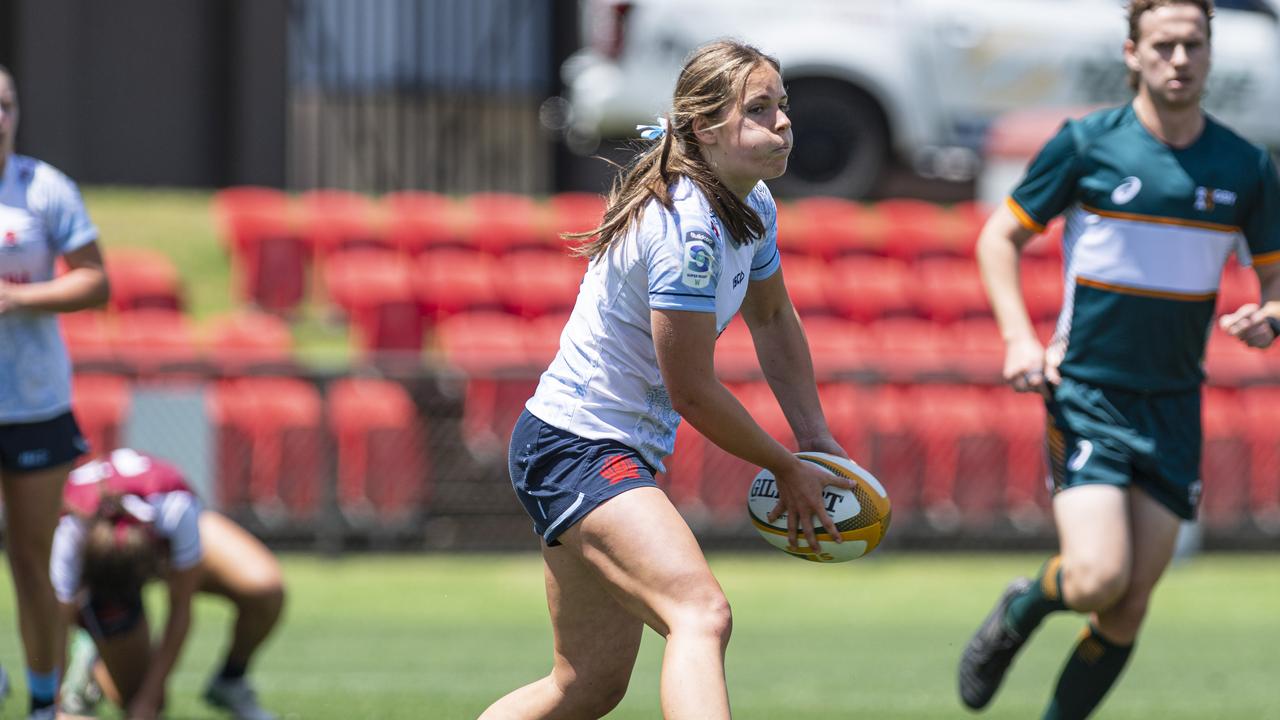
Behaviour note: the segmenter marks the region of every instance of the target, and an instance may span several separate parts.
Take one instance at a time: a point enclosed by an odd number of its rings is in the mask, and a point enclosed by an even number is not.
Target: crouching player
[[[205,699],[241,720],[273,720],[276,716],[261,707],[244,674],[251,658],[278,622],[285,594],[277,560],[256,538],[220,514],[205,510],[178,470],[160,460],[129,449],[117,449],[106,458],[83,465],[71,474],[64,493],[65,512],[55,533],[51,565],[52,582],[67,622],[84,628],[71,644],[61,696],[63,715],[89,716],[102,696],[121,706],[129,720],[155,719],[164,706],[166,681],[177,663],[191,624],[192,598],[199,591],[228,598],[235,606],[236,618],[225,662],[206,690]],[[167,588],[169,617],[154,647],[142,600],[142,586],[152,578],[162,579]]]

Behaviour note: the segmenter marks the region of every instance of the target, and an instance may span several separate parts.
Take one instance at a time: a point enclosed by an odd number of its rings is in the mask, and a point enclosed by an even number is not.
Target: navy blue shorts
[[[104,601],[92,597],[81,606],[78,619],[79,625],[88,631],[94,638],[103,639],[127,633],[136,627],[144,616],[144,608],[141,593],[120,600]]]
[[[509,451],[509,472],[516,495],[533,521],[535,531],[550,546],[559,545],[558,536],[604,502],[626,491],[641,487],[657,487],[653,470],[633,449],[615,440],[590,440],[547,424],[525,410],[520,416],[514,428]]]
[[[25,473],[47,469],[72,462],[88,451],[88,445],[70,411],[49,420],[30,423],[0,424],[0,470]]]

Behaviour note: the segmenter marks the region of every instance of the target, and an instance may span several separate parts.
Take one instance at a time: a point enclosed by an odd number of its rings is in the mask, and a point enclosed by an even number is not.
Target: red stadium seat
[[[1248,517],[1250,486],[1251,449],[1247,434],[1247,418],[1239,393],[1235,390],[1212,386],[1205,389],[1203,396],[1203,455],[1201,469],[1203,484],[1201,518],[1205,526],[1212,529],[1237,529]]]
[[[547,248],[548,236],[542,207],[532,199],[526,196],[504,193],[475,193],[463,199],[461,206],[463,220],[462,229],[464,240],[473,247],[496,256],[517,248]]]
[[[816,378],[821,382],[868,370],[873,363],[872,343],[864,326],[842,318],[826,316],[816,316],[803,319],[803,324],[814,368]]]
[[[938,236],[946,231],[945,227],[949,221],[947,211],[937,204],[921,200],[905,198],[895,198],[878,201],[873,206],[873,210],[882,220],[885,226],[886,241],[883,247],[883,254],[910,262],[929,253],[929,249],[944,243]]]
[[[1273,535],[1280,535],[1280,386],[1255,386],[1240,390],[1244,412],[1244,431],[1249,442],[1250,453],[1249,494],[1249,511],[1256,523],[1265,531]]]
[[[112,337],[111,320],[107,313],[97,310],[83,310],[71,313],[60,313],[58,317],[63,337],[73,364],[77,367],[88,367],[111,366],[117,363]]]
[[[117,315],[113,328],[113,343],[119,359],[141,376],[152,377],[162,374],[171,376],[175,373],[202,373],[207,369],[202,350],[190,318],[177,312],[162,310],[138,310]]]
[[[388,243],[404,254],[412,256],[441,247],[460,245],[460,212],[455,201],[448,196],[424,191],[403,191],[386,194],[382,199],[383,213],[386,220],[386,235]]]
[[[885,487],[893,505],[894,522],[909,524],[920,511],[925,472],[925,447],[914,420],[920,411],[905,386],[882,385],[867,392],[861,407],[861,418],[865,424],[865,452],[856,459],[871,470]]]
[[[1033,322],[1054,321],[1059,315],[1063,306],[1065,291],[1065,282],[1060,261],[1049,259],[1036,259],[1027,256],[1021,263],[1020,272],[1021,289],[1028,313]]]
[[[740,314],[735,316],[717,338],[715,349],[715,365],[717,373],[723,381],[740,382],[760,376],[760,365],[750,331]]]
[[[464,437],[472,449],[481,452],[496,452],[503,447],[527,399],[532,395],[543,367],[534,364],[522,335],[523,319],[503,313],[465,313],[452,316],[437,325],[437,337],[445,360],[466,375],[466,386],[462,425]]]
[[[348,315],[357,347],[365,353],[377,355],[400,354],[415,355],[421,351],[423,344],[423,315],[415,295],[411,262],[396,253],[364,250],[336,254],[330,257],[324,268],[330,299]]]
[[[947,361],[948,365],[973,381],[988,383],[1001,383],[1005,349],[1003,338],[994,319],[987,317],[976,317],[957,321],[939,330],[952,351]]]
[[[448,317],[462,312],[495,311],[502,308],[497,291],[495,261],[488,255],[472,249],[441,248],[420,254],[414,261],[413,281],[414,293],[428,323],[438,323]]]
[[[284,368],[292,366],[293,337],[288,325],[277,316],[265,313],[245,310],[215,317],[207,322],[204,334],[207,354],[217,370],[224,375],[242,374],[258,368]]]
[[[268,524],[313,521],[320,509],[322,472],[325,466],[323,450],[325,446],[320,395],[313,385],[297,379],[280,377],[246,377],[217,383],[208,395],[208,405],[215,431],[219,505],[234,510],[249,511]]]
[[[573,309],[586,268],[586,260],[573,257],[564,252],[514,252],[500,258],[496,268],[501,281],[495,283],[497,294],[507,312],[527,318],[534,318],[546,314],[563,313]]]
[[[1038,394],[1014,392],[1005,386],[993,386],[988,391],[993,423],[1005,442],[1006,456],[998,461],[1003,463],[1005,480],[1003,502],[1009,519],[1015,528],[1025,531],[1041,530],[1052,521],[1050,495],[1046,483],[1048,469],[1045,463],[1045,439],[1046,413],[1042,397]]]
[[[212,205],[216,221],[219,225],[222,239],[229,243],[235,240],[235,230],[240,217],[248,215],[268,215],[287,216],[290,212],[291,201],[288,195],[279,189],[255,186],[233,186],[218,190],[214,193]]]
[[[966,318],[991,316],[991,309],[975,262],[969,259],[933,257],[917,260],[912,269],[917,280],[913,287],[913,298],[919,314],[936,322],[947,323]]]
[[[916,282],[907,265],[896,259],[873,256],[850,256],[837,259],[829,265],[823,279],[824,290],[828,305],[836,314],[863,323],[889,317],[913,316],[915,312],[911,289]]]
[[[1241,268],[1233,261],[1228,261],[1221,279],[1216,310],[1217,314],[1228,314],[1234,312],[1245,304],[1260,304],[1260,292],[1259,281],[1255,271],[1251,268]]]
[[[305,192],[299,198],[299,207],[305,236],[319,263],[323,266],[331,254],[355,250],[397,250],[387,234],[378,207],[369,197],[344,190],[322,189]]]
[[[77,423],[89,444],[89,454],[94,456],[109,452],[122,446],[122,429],[129,412],[131,391],[128,381],[120,376],[104,374],[77,373],[73,378],[72,395],[73,412]]]
[[[546,240],[548,249],[559,251],[582,243],[582,240],[567,240],[561,237],[561,233],[574,233],[590,231],[598,227],[602,222],[606,205],[604,197],[594,193],[580,192],[563,192],[550,196],[547,205],[547,223],[549,235]]]
[[[914,318],[887,318],[868,324],[866,337],[870,345],[868,355],[873,369],[890,382],[907,383],[918,381],[923,378],[940,376],[951,377],[956,375],[956,370],[950,366],[949,359],[952,352],[938,326],[930,321]]]
[[[785,256],[795,255],[826,259],[823,253],[828,249],[814,236],[811,219],[803,206],[788,202],[778,202],[777,207],[778,239],[777,243],[780,252]]]
[[[830,197],[811,197],[795,201],[790,207],[794,214],[802,215],[806,220],[793,229],[780,231],[800,235],[793,240],[788,240],[788,244],[806,247],[809,254],[829,259],[848,254],[883,254],[886,239],[885,224],[881,218],[861,204],[846,199]]]
[[[915,404],[914,422],[925,449],[924,483],[921,497],[926,515],[938,530],[955,530],[961,525],[985,525],[995,520],[1003,506],[1006,482],[1008,446],[993,420],[1002,410],[984,388],[973,386],[919,385],[910,392]]]
[[[545,368],[550,364],[559,350],[562,333],[570,318],[569,312],[546,315],[526,321],[521,326],[521,331],[530,364],[533,368]]]
[[[716,519],[728,522],[738,521],[743,516],[747,487],[752,478],[759,472],[759,468],[726,452],[713,444],[706,444],[700,489],[703,504]],[[796,444],[790,428],[768,384],[762,380],[730,384],[729,388],[744,406],[755,422],[772,437],[794,451]]]
[[[169,257],[157,251],[140,248],[111,248],[105,254],[104,262],[111,286],[110,307],[118,312],[141,309],[154,309],[180,311],[184,308],[180,278],[176,267]]]
[[[1218,329],[1215,324],[1210,331],[1204,363],[1206,374],[1210,382],[1218,385],[1232,386],[1270,376],[1266,352],[1249,347],[1239,340]]]
[[[782,259],[782,270],[788,294],[795,309],[802,317],[806,317],[830,314],[831,310],[825,290],[828,271],[827,262],[815,257],[800,255],[788,255]]]
[[[397,383],[374,379],[344,379],[336,381],[330,386],[327,398],[329,424],[336,442],[339,505],[348,520],[367,523],[406,522],[416,517],[423,505],[428,484],[425,434],[414,403],[403,387]]]
[[[303,236],[294,207],[284,197],[274,201],[238,207],[227,215],[225,234],[240,297],[267,311],[281,313],[294,310],[305,296],[307,271],[312,251]]]

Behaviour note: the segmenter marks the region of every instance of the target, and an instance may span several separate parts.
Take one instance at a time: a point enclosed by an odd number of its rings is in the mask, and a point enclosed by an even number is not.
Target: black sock
[[[218,677],[225,680],[236,680],[242,678],[246,673],[247,667],[247,663],[236,661],[228,657]]]
[[[1068,609],[1062,601],[1061,584],[1061,557],[1056,555],[1045,562],[1032,586],[1025,592],[1011,601],[1005,616],[1005,623],[1008,628],[1023,638],[1027,638],[1038,626],[1047,615],[1053,612]]]
[[[34,696],[31,696],[29,714],[41,709],[52,706],[54,703],[54,698],[38,698]]]
[[[1053,697],[1041,720],[1082,720],[1088,717],[1101,701],[1120,675],[1133,649],[1133,645],[1121,646],[1105,638],[1090,624],[1082,634],[1080,640],[1063,668]]]

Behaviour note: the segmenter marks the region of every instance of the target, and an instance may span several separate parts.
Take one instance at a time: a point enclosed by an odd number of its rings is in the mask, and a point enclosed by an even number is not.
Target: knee
[[[273,618],[279,615],[283,608],[286,597],[286,592],[282,581],[278,575],[268,577],[256,578],[240,593],[237,601],[243,611],[255,613],[260,616],[269,616]]]
[[[670,630],[674,632],[694,633],[717,638],[722,646],[727,646],[732,630],[732,611],[726,597],[718,588],[713,592],[703,593],[682,603],[679,619]]]
[[[1128,588],[1130,575],[1125,567],[1096,564],[1083,564],[1074,566],[1063,566],[1063,596],[1068,606],[1077,611],[1098,611],[1108,608],[1120,600]]]

